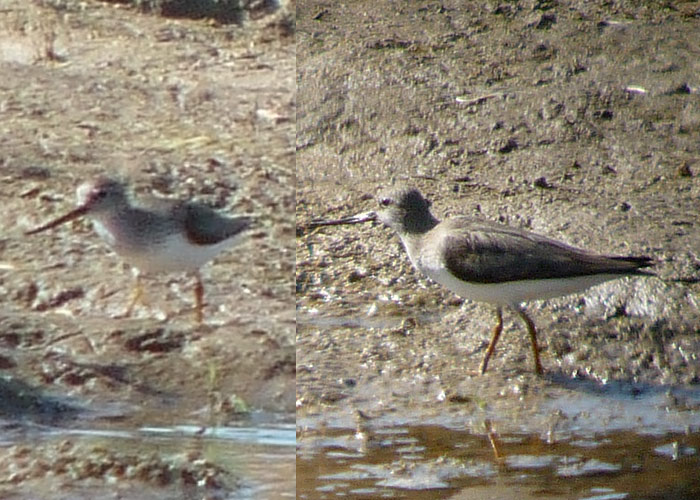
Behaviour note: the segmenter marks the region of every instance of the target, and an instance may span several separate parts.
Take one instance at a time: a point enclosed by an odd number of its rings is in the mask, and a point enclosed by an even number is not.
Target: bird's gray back
[[[601,274],[644,274],[638,269],[650,265],[650,259],[643,257],[624,257],[601,255],[578,249],[544,236],[492,222],[463,217],[457,217],[445,221],[433,229],[431,237],[439,241],[440,251],[444,265],[454,276],[466,281],[481,283],[494,283],[523,280],[563,278]]]

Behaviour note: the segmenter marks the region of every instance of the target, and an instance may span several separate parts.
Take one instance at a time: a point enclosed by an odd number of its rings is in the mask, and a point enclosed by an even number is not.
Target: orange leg
[[[204,293],[204,289],[200,274],[198,272],[194,274],[196,279],[195,286],[195,315],[196,321],[200,326],[203,321],[203,310],[204,304],[203,299]]]
[[[536,338],[537,332],[534,323],[525,312],[523,309],[517,308],[516,310],[527,326],[534,358],[535,372],[539,375],[543,375],[543,370],[540,362],[539,351]]]
[[[480,369],[481,374],[485,373],[487,369],[488,362],[494,351],[497,343],[503,328],[502,308],[498,307],[496,311],[498,322],[493,331],[492,337],[484,357],[481,364]]]
[[[136,273],[135,282],[130,301],[124,314],[124,317],[129,317],[131,314],[136,304],[142,301],[143,296],[144,292],[140,277],[140,274]]]

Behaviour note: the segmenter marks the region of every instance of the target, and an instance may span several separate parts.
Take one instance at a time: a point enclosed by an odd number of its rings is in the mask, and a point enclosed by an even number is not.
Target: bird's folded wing
[[[599,255],[575,248],[543,236],[491,222],[457,218],[443,228],[442,245],[442,256],[445,267],[456,277],[465,281],[481,283],[496,283],[523,280],[565,278],[598,274],[639,274],[638,268],[650,265],[650,259],[646,257],[623,257]]]
[[[195,243],[201,245],[214,244],[237,235],[250,227],[252,221],[250,217],[245,216],[227,217],[219,214],[212,209],[206,206],[198,204],[188,204],[181,207],[185,212],[185,223],[188,238]]]

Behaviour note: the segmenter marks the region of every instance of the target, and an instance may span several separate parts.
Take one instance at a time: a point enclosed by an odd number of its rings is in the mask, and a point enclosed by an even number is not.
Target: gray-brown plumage
[[[605,281],[627,276],[650,275],[643,268],[653,265],[650,257],[637,257],[601,255],[575,248],[547,237],[492,222],[466,217],[457,217],[441,222],[430,213],[429,204],[417,189],[400,188],[380,196],[381,210],[377,212],[377,218],[397,232],[414,266],[427,276],[464,298],[496,305],[498,322],[481,366],[482,374],[486,371],[489,359],[494,350],[502,329],[502,306],[512,307],[527,324],[535,360],[535,372],[542,373],[534,324],[521,307],[522,302],[559,296],[577,292]]]
[[[98,177],[80,185],[78,189],[78,207],[61,217],[26,233],[30,235],[47,230],[84,215],[89,215],[97,232],[117,254],[139,271],[150,273],[183,271],[193,273],[196,279],[195,288],[195,308],[197,321],[201,323],[203,316],[203,286],[198,269],[222,251],[235,245],[243,234],[251,226],[252,218],[246,215],[230,217],[221,215],[207,206],[194,202],[155,198],[144,199],[139,203],[132,203],[122,182],[106,177]],[[137,274],[137,285],[135,294],[127,311],[127,316],[142,293]]]
[[[445,263],[449,271],[458,278],[469,282],[486,283],[497,283],[522,280],[567,278],[600,274],[617,274],[624,275],[647,274],[639,268],[651,265],[651,258],[601,255],[585,251],[537,234],[491,222],[460,217],[445,221],[436,231],[445,233],[442,242]]]

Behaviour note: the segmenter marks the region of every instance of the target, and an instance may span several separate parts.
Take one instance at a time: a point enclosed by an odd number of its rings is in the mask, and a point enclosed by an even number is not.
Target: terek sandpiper
[[[197,323],[201,323],[203,319],[203,287],[199,268],[225,249],[231,247],[240,241],[242,234],[251,226],[251,218],[247,215],[232,217],[224,217],[203,204],[157,198],[153,198],[144,203],[132,205],[121,182],[105,177],[100,177],[79,185],[77,190],[78,206],[67,214],[42,226],[26,232],[28,236],[47,230],[84,215],[91,216],[96,231],[116,253],[137,270],[135,292],[126,312],[127,317],[142,294],[140,273],[189,272],[195,275],[195,311]]]
[[[496,305],[497,322],[479,370],[484,374],[503,328],[502,308],[509,306],[522,318],[528,329],[534,359],[535,373],[542,374],[536,335],[536,327],[521,305],[524,302],[573,294],[609,280],[630,276],[646,276],[654,275],[641,269],[653,265],[652,258],[644,256],[616,256],[595,254],[531,232],[488,221],[465,217],[454,217],[441,222],[431,214],[428,202],[416,188],[399,188],[379,196],[381,209],[334,221],[314,221],[313,226],[357,223],[378,220],[397,232],[414,267],[433,280],[465,299]]]

